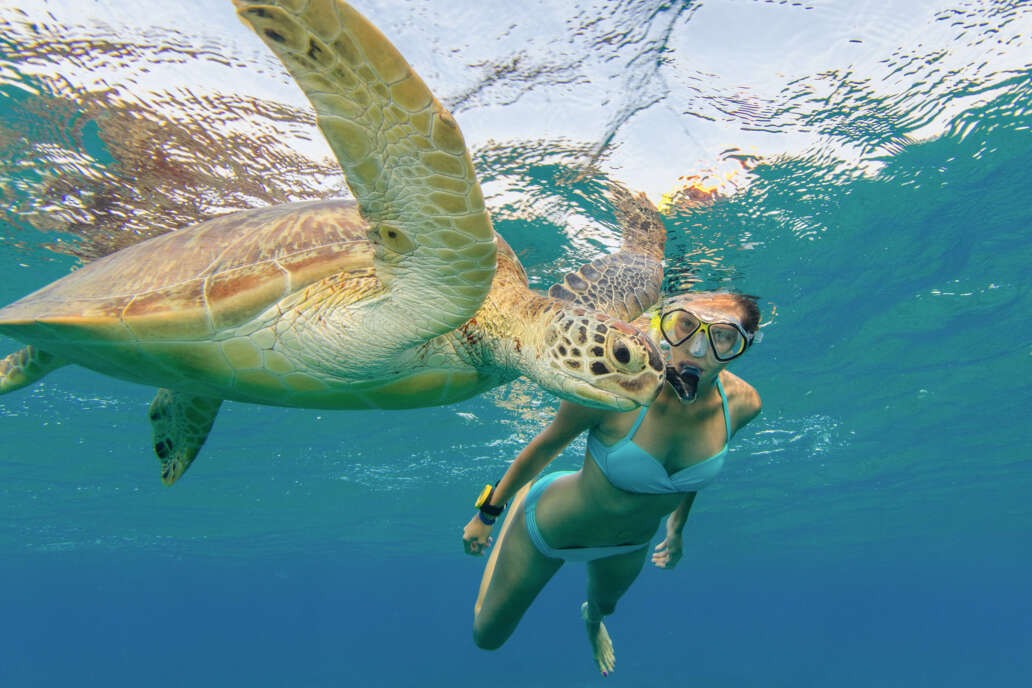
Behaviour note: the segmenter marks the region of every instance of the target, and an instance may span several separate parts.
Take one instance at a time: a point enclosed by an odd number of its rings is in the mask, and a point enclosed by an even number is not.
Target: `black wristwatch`
[[[483,489],[479,495],[474,505],[478,510],[478,515],[481,521],[486,525],[493,525],[504,510],[506,506],[495,506],[490,504],[490,500],[494,493],[495,485],[487,484]]]

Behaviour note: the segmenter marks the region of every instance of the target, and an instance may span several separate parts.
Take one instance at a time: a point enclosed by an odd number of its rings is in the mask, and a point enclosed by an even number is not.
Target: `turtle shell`
[[[152,353],[158,345],[177,347],[183,353],[211,342],[249,321],[292,294],[326,278],[343,273],[373,275],[373,252],[365,237],[366,225],[352,201],[331,200],[286,205],[234,213],[142,242],[94,262],[0,310],[0,332],[98,370],[124,378],[154,384],[154,376],[142,370],[141,347]]]
[[[353,202],[334,200],[285,205],[230,214],[136,244],[94,262],[0,310],[0,327],[8,331],[41,328],[62,339],[202,339],[214,336],[216,332],[242,324],[290,294],[332,274],[372,267],[372,254],[364,235],[366,226]]]

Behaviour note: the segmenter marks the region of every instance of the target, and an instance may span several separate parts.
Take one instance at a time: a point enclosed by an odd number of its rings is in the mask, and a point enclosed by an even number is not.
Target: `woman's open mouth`
[[[699,379],[702,371],[697,367],[686,363],[682,363],[676,367],[668,365],[666,369],[666,379],[682,403],[689,403],[695,400],[698,388]]]

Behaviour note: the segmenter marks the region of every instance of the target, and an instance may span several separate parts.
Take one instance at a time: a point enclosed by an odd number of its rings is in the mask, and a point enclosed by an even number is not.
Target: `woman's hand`
[[[493,541],[490,536],[493,526],[485,524],[476,514],[466,526],[465,526],[462,539],[465,553],[476,556],[483,555],[491,545]]]
[[[667,537],[660,543],[656,547],[652,555],[652,561],[658,568],[673,569],[681,558],[683,553],[682,538],[680,534],[672,534],[668,532]]]

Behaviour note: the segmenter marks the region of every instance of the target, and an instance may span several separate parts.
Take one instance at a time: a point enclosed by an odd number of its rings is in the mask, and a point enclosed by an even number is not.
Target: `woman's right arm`
[[[599,423],[606,411],[582,406],[572,402],[562,401],[553,421],[519,453],[496,485],[489,501],[491,506],[504,506],[526,484],[536,477],[569,443],[585,430]],[[477,513],[464,529],[463,542],[465,551],[470,554],[481,554],[490,546],[491,540],[489,536],[493,526],[484,523]]]

